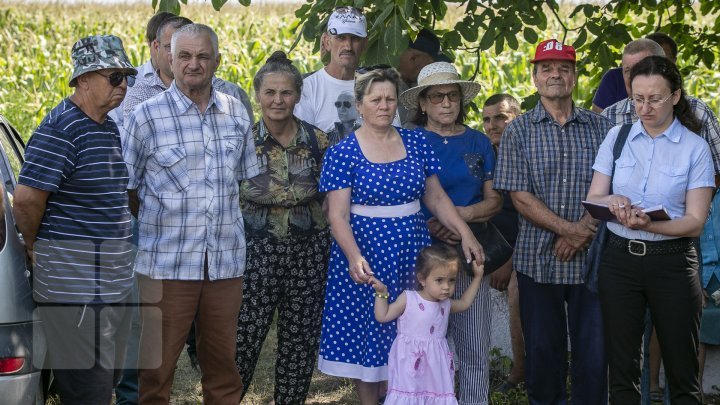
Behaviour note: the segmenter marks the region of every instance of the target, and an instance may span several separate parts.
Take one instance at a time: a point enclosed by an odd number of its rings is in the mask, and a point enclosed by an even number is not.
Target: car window
[[[1,183],[0,185],[0,251],[4,249],[6,241],[6,230],[5,209],[5,189]]]
[[[8,192],[13,193],[20,169],[24,161],[24,145],[19,135],[13,127],[0,115],[0,150],[0,172],[3,178],[3,183]]]

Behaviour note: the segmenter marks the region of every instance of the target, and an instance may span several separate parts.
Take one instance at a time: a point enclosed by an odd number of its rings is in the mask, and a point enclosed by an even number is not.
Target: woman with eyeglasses
[[[492,188],[495,163],[495,154],[489,138],[482,133],[463,124],[465,116],[464,108],[478,93],[481,87],[478,83],[462,80],[454,66],[446,62],[436,62],[423,67],[418,76],[418,85],[401,94],[401,101],[408,109],[416,112],[414,122],[424,134],[442,168],[438,173],[438,179],[463,221],[470,224],[486,222],[502,209],[502,196]],[[459,362],[458,374],[459,396],[461,403],[487,403],[489,384],[490,314],[489,276],[483,278],[481,288],[469,310],[451,314],[447,333],[453,338]],[[460,236],[446,227],[429,210],[424,209],[433,243],[458,244]],[[470,285],[472,279],[471,272],[461,270],[458,274],[454,298],[459,298]]]
[[[641,399],[639,389],[642,340],[646,305],[650,312],[663,355],[671,402],[675,404],[701,404],[698,358],[698,335],[702,302],[702,293],[698,272],[698,258],[693,239],[700,235],[707,217],[714,186],[714,172],[708,144],[698,134],[702,126],[687,102],[679,69],[667,57],[649,56],[635,65],[630,74],[632,100],[639,120],[630,127],[619,158],[613,159],[613,150],[616,140],[624,132],[621,126],[613,128],[601,145],[593,167],[595,171],[587,198],[591,201],[606,204],[618,222],[608,222],[609,235],[600,265],[598,282],[604,326],[607,357],[609,361],[610,401],[614,404],[639,404]],[[671,220],[654,220],[642,209],[661,205],[667,212]]]
[[[380,323],[374,317],[374,299],[388,299],[391,303],[405,290],[413,287],[415,260],[420,249],[430,244],[428,229],[420,207],[421,200],[430,211],[438,216],[440,222],[460,238],[465,259],[484,260],[482,248],[460,217],[440,185],[437,175],[438,167],[429,145],[421,133],[391,126],[397,109],[399,75],[395,69],[380,69],[357,75],[355,81],[355,105],[363,120],[360,127],[328,150],[324,159],[319,189],[328,193],[326,210],[333,238],[326,291],[318,368],[324,373],[353,379],[361,404],[376,404],[384,393],[389,374],[396,371],[388,368],[388,357],[396,332],[396,322]],[[369,284],[372,275],[388,287],[388,294],[376,295]],[[454,397],[454,393],[440,393],[445,396]]]
[[[295,117],[292,112],[300,97],[303,81],[300,73],[282,51],[276,51],[259,70],[254,79],[255,96],[263,116],[252,128],[260,174],[240,184],[240,202],[245,226],[247,257],[242,304],[238,324],[236,363],[243,381],[243,397],[251,382],[262,346],[277,309],[277,356],[275,368],[274,404],[303,404],[312,378],[318,346],[330,241],[330,236],[322,209],[322,195],[318,190],[321,160],[329,144],[326,133]]]

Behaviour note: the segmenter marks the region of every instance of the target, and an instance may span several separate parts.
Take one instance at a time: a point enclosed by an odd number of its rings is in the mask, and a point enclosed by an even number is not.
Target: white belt
[[[353,214],[369,217],[389,218],[396,217],[400,217],[412,215],[420,211],[421,208],[419,200],[414,200],[412,202],[400,205],[384,206],[374,206],[358,204],[351,204],[350,211]]]

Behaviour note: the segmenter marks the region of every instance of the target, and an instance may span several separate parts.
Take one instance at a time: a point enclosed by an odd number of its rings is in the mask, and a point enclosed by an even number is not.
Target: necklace
[[[448,141],[446,137],[444,137],[443,142],[443,144],[447,145],[448,143]]]

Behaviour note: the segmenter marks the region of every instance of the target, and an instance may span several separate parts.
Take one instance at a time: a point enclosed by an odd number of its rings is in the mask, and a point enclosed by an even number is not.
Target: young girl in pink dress
[[[418,291],[407,290],[400,294],[395,302],[388,303],[388,289],[378,278],[372,277],[369,282],[375,290],[375,316],[378,322],[387,322],[397,319],[397,334],[389,354],[389,382],[385,404],[440,405],[457,404],[454,389],[454,362],[445,337],[450,313],[463,311],[469,308],[479,289],[484,271],[484,266],[473,261],[474,279],[458,301],[450,299],[454,292],[457,273],[460,266],[460,259],[455,250],[447,245],[436,245],[423,248],[418,255],[415,269]]]

